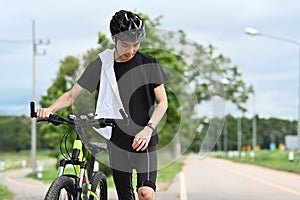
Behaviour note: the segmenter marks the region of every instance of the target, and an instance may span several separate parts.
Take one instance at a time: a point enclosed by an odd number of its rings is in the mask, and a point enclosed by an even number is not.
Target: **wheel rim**
[[[73,200],[72,194],[66,189],[64,188],[63,187],[60,191],[58,200]]]

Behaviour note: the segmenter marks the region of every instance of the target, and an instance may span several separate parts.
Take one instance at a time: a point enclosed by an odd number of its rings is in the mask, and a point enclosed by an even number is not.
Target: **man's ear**
[[[111,36],[113,42],[115,42],[115,37],[113,36]]]

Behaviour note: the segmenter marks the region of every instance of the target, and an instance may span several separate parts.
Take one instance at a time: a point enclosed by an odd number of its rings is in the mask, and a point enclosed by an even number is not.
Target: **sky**
[[[108,27],[111,16],[120,9],[135,10],[142,12],[153,18],[163,15],[159,28],[173,31],[184,30],[188,38],[205,46],[212,45],[216,48],[216,52],[230,58],[232,65],[237,65],[242,75],[242,79],[249,85],[253,85],[255,92],[255,96],[251,95],[247,104],[248,112],[246,113],[249,117],[255,113],[262,117],[274,117],[288,119],[298,119],[299,94],[300,46],[293,43],[289,43],[265,37],[269,34],[291,39],[300,42],[300,1],[294,0],[253,0],[249,1],[233,0],[187,0],[183,1],[165,0],[161,1],[155,0],[148,1],[134,0],[127,1],[111,0],[106,2],[94,0],[85,1],[81,0],[47,1],[30,0],[24,1],[12,0],[8,1],[0,0],[0,65],[1,69],[0,78],[0,115],[29,115],[29,104],[31,100],[32,84],[32,21],[35,20],[36,33],[36,39],[50,39],[50,45],[37,45],[39,54],[46,50],[46,55],[36,55],[36,88],[37,100],[46,93],[47,88],[52,84],[58,70],[60,61],[67,55],[80,55],[97,44],[97,33],[100,31],[110,36]],[[254,27],[264,35],[254,37],[243,33],[246,27]],[[239,115],[238,111],[229,103],[226,108],[226,113]]]

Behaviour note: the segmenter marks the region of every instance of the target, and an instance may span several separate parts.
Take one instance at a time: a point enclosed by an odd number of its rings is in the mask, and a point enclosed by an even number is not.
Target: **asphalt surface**
[[[17,195],[12,199],[15,200],[40,200],[44,198],[48,185],[43,183],[39,181],[34,180],[30,178],[26,178],[27,173],[28,175],[32,170],[28,168],[24,168],[26,169],[16,170],[7,171],[5,172],[0,174],[0,182],[7,187],[14,193]]]
[[[300,175],[286,172],[284,172],[246,164],[237,163],[220,159],[208,158],[200,160],[199,157],[194,155],[189,157],[183,171],[184,171],[185,180],[186,194],[188,200],[254,200],[300,200]]]
[[[244,164],[240,164],[224,160],[212,158],[199,159],[198,155],[192,155],[187,158],[183,171],[175,177],[164,192],[159,187],[156,195],[158,200],[247,200],[286,200],[300,200],[300,175],[291,173],[268,169],[251,165]],[[0,182],[5,185],[16,194],[13,200],[39,200],[43,198],[49,186],[38,181],[26,177],[26,174],[30,173],[31,169],[20,169],[22,170],[7,171],[0,174]],[[117,199],[115,190],[109,190],[109,199],[113,200]]]

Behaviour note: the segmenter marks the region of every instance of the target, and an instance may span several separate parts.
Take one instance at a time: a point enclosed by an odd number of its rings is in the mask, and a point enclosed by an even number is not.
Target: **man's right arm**
[[[50,114],[52,114],[58,111],[66,108],[70,106],[77,98],[83,89],[77,82],[71,89],[60,96],[52,105],[47,108],[39,108],[37,111],[37,117],[40,118],[48,118]]]

